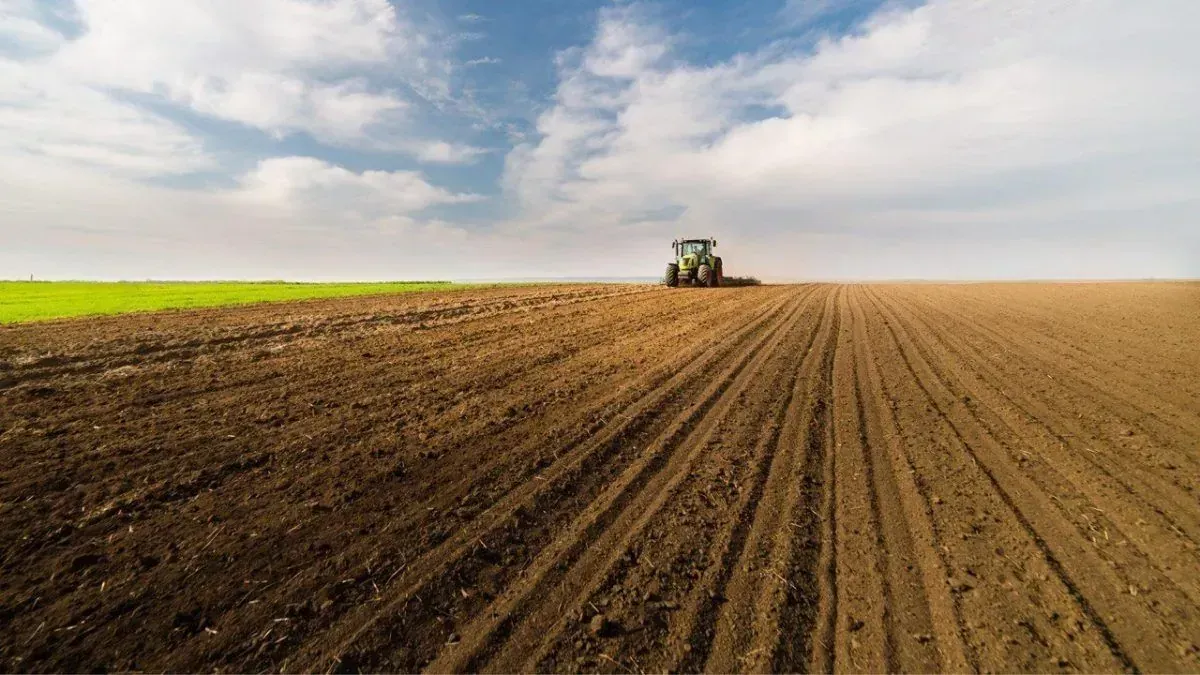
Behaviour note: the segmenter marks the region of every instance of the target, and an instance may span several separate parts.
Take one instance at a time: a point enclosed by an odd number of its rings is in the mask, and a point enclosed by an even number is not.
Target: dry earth
[[[1200,671],[1200,284],[1149,284],[808,286],[671,290],[641,286],[562,286],[311,302],[37,324],[0,329],[0,670],[445,671]]]

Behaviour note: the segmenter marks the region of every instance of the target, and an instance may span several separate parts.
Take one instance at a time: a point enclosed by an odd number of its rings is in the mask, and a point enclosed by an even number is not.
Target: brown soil
[[[1198,671],[1200,658],[1200,284],[806,286],[671,290],[644,286],[559,286],[349,299],[71,321],[0,328],[0,669],[8,671],[860,671]]]

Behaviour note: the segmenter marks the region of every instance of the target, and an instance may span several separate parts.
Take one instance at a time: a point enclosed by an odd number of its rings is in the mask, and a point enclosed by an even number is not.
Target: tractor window
[[[686,242],[682,244],[682,255],[687,255],[691,254],[704,255],[706,251],[706,244],[703,242]]]

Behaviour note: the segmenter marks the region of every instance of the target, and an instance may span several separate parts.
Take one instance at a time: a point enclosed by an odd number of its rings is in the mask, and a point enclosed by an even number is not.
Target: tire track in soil
[[[877,488],[884,505],[880,510],[888,522],[884,529],[885,537],[896,542],[887,546],[894,589],[901,589],[897,610],[892,616],[902,618],[890,629],[894,642],[918,636],[929,636],[929,641],[916,640],[917,645],[926,644],[936,652],[936,661],[932,665],[919,647],[914,655],[900,649],[899,666],[892,671],[961,672],[979,669],[974,659],[969,657],[957,604],[946,583],[950,572],[931,513],[930,501],[914,479],[915,471],[903,444],[892,402],[883,385],[877,357],[863,307],[863,290],[856,288],[851,309],[854,325],[854,347],[860,411],[874,410],[862,427],[866,432],[865,442],[874,454],[873,465],[885,468],[878,474],[883,478]],[[900,564],[913,578],[899,571]]]
[[[595,496],[643,453],[631,447],[631,439],[668,429],[678,435],[687,424],[703,415],[720,394],[727,381],[736,374],[768,336],[753,337],[768,328],[777,328],[787,312],[798,312],[806,297],[784,297],[767,317],[744,328],[710,350],[711,359],[690,364],[674,376],[669,384],[643,398],[622,416],[622,422],[605,428],[580,448],[564,456],[539,476],[483,513],[425,559],[415,562],[395,581],[399,590],[364,618],[354,620],[332,633],[333,650],[328,637],[299,653],[300,663],[314,662],[303,669],[325,669],[332,662],[340,669],[416,669],[435,656],[453,630],[449,625],[420,625],[419,616],[452,616],[460,605],[472,613],[481,609],[480,594],[459,598],[460,589],[495,586],[487,595],[499,593],[520,563],[551,539],[550,532],[589,505]],[[703,379],[698,376],[708,364],[742,346],[741,353],[712,380],[713,384],[694,392]],[[659,409],[674,396],[694,401],[672,418],[662,419]],[[402,644],[394,644],[394,632],[407,629],[413,632]],[[486,568],[493,576],[482,580]],[[418,628],[432,633],[418,636]],[[509,552],[507,558],[493,550]]]
[[[1111,632],[1078,602],[1079,597],[1069,579],[1064,584],[1061,566],[1045,553],[1044,543],[992,483],[967,442],[958,432],[931,391],[924,363],[911,355],[912,347],[883,306],[867,293],[878,319],[873,327],[877,338],[894,356],[883,361],[884,394],[894,401],[893,408],[913,472],[914,481],[924,498],[938,538],[945,574],[942,582],[951,592],[966,648],[974,667],[981,670],[1045,670],[1049,668],[1080,667],[1096,670],[1121,669],[1123,656],[1113,655]]]
[[[761,451],[770,451],[759,461],[753,489],[738,506],[738,516],[713,552],[720,551],[719,564],[711,567],[693,593],[679,622],[678,634],[686,638],[682,644],[676,643],[665,670],[693,672],[720,669],[723,663],[737,662],[745,653],[735,654],[734,633],[730,631],[731,617],[749,617],[755,606],[757,590],[745,575],[758,563],[753,556],[766,554],[764,538],[773,532],[795,529],[791,536],[801,548],[815,551],[817,521],[805,512],[800,522],[786,519],[796,507],[790,491],[808,489],[808,503],[814,498],[812,476],[803,474],[802,418],[815,419],[820,400],[814,393],[820,386],[819,372],[834,344],[832,340],[836,293],[829,292],[816,334],[802,354],[799,366],[794,368],[790,389],[771,426],[771,433],[763,439]],[[812,605],[815,555],[795,564],[808,576],[808,582],[790,582],[788,588],[790,601]],[[796,634],[805,635],[813,617],[792,617]]]
[[[729,343],[724,345],[727,349],[731,349],[735,346],[733,343]],[[777,305],[781,302],[786,301],[786,298],[780,299],[782,300],[777,299],[776,304]],[[269,615],[262,620],[266,621],[270,621],[270,617]],[[297,621],[300,619],[295,617],[291,620]],[[204,658],[212,658],[211,654]],[[368,564],[368,571],[370,567],[370,564]],[[180,653],[177,650],[175,653],[176,654]],[[210,637],[209,640],[213,640]]]
[[[506,590],[480,618],[463,627],[463,644],[449,647],[428,667],[433,672],[488,669],[502,672],[522,670],[533,664],[520,665],[529,656],[528,648],[563,626],[558,622],[564,606],[578,606],[595,591],[595,587],[653,516],[664,506],[708,446],[718,426],[730,412],[737,399],[751,385],[805,306],[798,305],[751,348],[751,358],[738,364],[723,380],[713,399],[702,413],[692,416],[689,423],[673,425],[648,445],[642,457],[645,461],[634,464],[602,493],[574,523],[539,555],[526,570],[520,583]]]
[[[536,348],[550,340],[562,340],[569,343],[572,350],[556,356],[556,361],[561,362],[583,352],[585,348],[594,347],[602,350],[620,348],[623,343],[634,341],[637,337],[628,337],[611,344],[589,345],[571,338],[586,336],[592,327],[575,319],[573,313],[549,318],[555,323],[564,323],[570,330],[556,331],[553,324],[546,326],[547,332],[534,335],[540,342],[524,342],[497,351],[493,357],[494,361],[511,363],[506,370],[496,374],[495,379],[502,382],[517,382],[521,373],[537,369],[539,372],[559,363],[531,363],[520,360],[523,353],[536,353]],[[198,480],[204,481],[205,469],[201,468],[195,475],[144,486],[132,493],[114,496],[89,514],[87,521],[108,513],[137,507],[141,503],[157,503],[153,495],[177,492]],[[212,446],[205,445],[196,449],[174,455],[155,463],[140,463],[127,472],[106,477],[105,483],[127,483],[137,481],[140,476],[149,475],[167,465],[178,467],[189,457],[202,453],[211,461]],[[340,399],[337,390],[353,380],[344,373],[334,375],[322,375],[315,379],[289,378],[289,386],[326,392],[327,398]],[[249,389],[242,398],[252,401],[260,391],[264,394],[273,389],[272,385],[254,385],[247,388],[243,383],[233,382],[220,389]],[[378,381],[384,377],[389,369],[409,365],[402,363],[386,363],[355,377]],[[446,352],[446,358],[452,361],[457,359],[459,354],[468,353],[475,347],[463,339]],[[217,391],[211,387],[188,393],[191,398],[212,395]],[[312,442],[319,431],[313,427],[306,437]],[[9,487],[18,491],[28,487],[17,483]],[[312,474],[303,480],[314,480],[318,474]],[[581,328],[570,329],[576,324],[582,324]],[[604,359],[592,359],[600,363]]]
[[[1141,495],[1153,494],[1170,501],[1171,514],[1183,522],[1172,524],[1187,526],[1193,539],[1200,530],[1200,513],[1192,485],[1200,484],[1200,475],[1175,464],[1165,463],[1171,473],[1168,480],[1157,470],[1165,465],[1144,453],[1135,456],[1114,444],[1113,439],[1141,441],[1132,431],[1106,433],[1113,425],[1096,423],[1094,416],[1097,411],[1105,411],[1104,402],[1091,398],[1078,399],[1081,392],[1085,397],[1092,388],[1061,385],[1072,378],[1066,373],[1072,368],[1057,366],[1055,375],[1047,378],[1052,384],[1053,390],[1041,391],[1030,383],[1031,376],[1022,372],[1013,372],[1003,363],[987,357],[997,349],[1007,351],[1020,341],[1010,337],[1002,341],[993,334],[981,333],[974,328],[978,321],[966,322],[933,306],[925,305],[915,306],[909,302],[914,317],[920,312],[930,313],[957,327],[955,331],[942,331],[939,335],[943,342],[972,364],[972,368],[988,378],[994,389],[1030,420],[1040,426],[1064,448],[1070,448],[1115,480],[1133,482],[1139,489],[1133,490]],[[1173,458],[1190,458],[1191,438],[1174,437],[1169,439],[1158,439],[1157,449],[1171,452]],[[1090,418],[1066,415],[1056,403],[1070,400],[1072,408],[1087,410]],[[1117,418],[1127,427],[1137,426],[1137,421]],[[1023,386],[1010,386],[1019,381]]]
[[[1193,472],[1200,471],[1200,458],[1192,451],[1195,439],[1200,437],[1200,419],[1191,411],[1185,411],[1142,389],[1139,383],[1132,383],[1122,368],[1104,366],[1093,361],[1074,357],[1073,350],[1062,346],[1055,340],[1028,330],[1014,335],[1000,314],[996,313],[987,321],[975,321],[970,324],[971,331],[989,337],[1006,352],[1013,351],[1021,354],[1021,362],[1044,374],[1055,372],[1057,377],[1049,376],[1050,381],[1072,395],[1086,401],[1088,405],[1079,407],[1095,415],[1098,410],[1107,410],[1147,436],[1158,440],[1162,450],[1170,452],[1173,460],[1190,467]],[[1186,488],[1193,490],[1200,486],[1199,482],[1189,482]],[[1060,368],[1062,362],[1072,363],[1072,369]]]
[[[156,466],[169,465],[173,468],[179,467],[188,456],[206,452],[209,464],[189,472],[179,469],[173,478],[143,485],[130,492],[113,496],[105,503],[90,509],[82,521],[73,523],[73,527],[92,527],[97,518],[133,510],[142,512],[143,517],[151,510],[164,508],[169,503],[195,495],[198,489],[214,490],[237,473],[222,469],[214,472],[211,466],[214,448],[207,444],[188,452],[180,453],[168,460],[153,464],[140,463],[133,465],[133,473],[126,472],[104,479],[96,485],[103,491],[105,484],[130,484],[140,475],[146,475]],[[9,552],[26,558],[43,545],[40,536],[23,537],[22,552]],[[262,463],[248,463],[235,454],[226,462],[228,466],[258,468]],[[337,466],[327,466],[317,472],[297,480],[312,482],[321,474],[334,470]],[[5,486],[6,491],[10,490],[22,493],[29,491],[32,487],[18,482]],[[500,379],[514,382],[518,373],[529,366],[518,366],[511,375]],[[316,442],[312,436],[321,436],[314,427],[305,436],[311,442]],[[237,441],[225,444],[235,453],[242,446]],[[52,537],[59,528],[53,524],[47,527],[47,535]],[[307,387],[328,390],[330,381]],[[494,453],[492,457],[511,459],[510,454]],[[42,477],[34,477],[34,481],[44,481]],[[255,396],[252,390],[248,397]]]
[[[829,455],[828,418],[831,374],[839,319],[838,305],[841,289],[830,289],[815,349],[810,349],[801,362],[798,397],[794,394],[779,435],[783,452],[778,453],[764,489],[767,499],[755,506],[752,524],[720,597],[725,598],[716,614],[710,646],[705,656],[705,671],[802,670],[814,624],[817,587],[818,519],[811,509],[822,497],[822,464]]]
[[[738,393],[739,405],[716,428],[716,438],[708,442],[691,441],[686,444],[703,446],[696,464],[685,476],[681,470],[675,474],[680,483],[648,517],[643,516],[634,530],[609,558],[608,566],[573,603],[575,616],[559,623],[537,652],[523,662],[522,670],[574,670],[604,667],[597,657],[652,670],[693,671],[702,668],[718,605],[724,601],[724,585],[744,541],[754,513],[764,496],[768,480],[777,482],[775,472],[791,468],[776,460],[782,426],[804,378],[827,336],[832,294],[827,294],[820,313],[792,329],[804,331],[802,339],[787,338],[767,356],[769,375],[755,379],[762,386]],[[585,621],[600,606],[625,629],[600,641],[587,630]],[[733,485],[729,491],[711,496],[713,485]],[[796,369],[793,354],[802,354],[803,365]],[[798,342],[799,350],[786,346]]]
[[[1200,429],[1187,383],[1200,364],[1177,332],[1200,326],[1195,317],[1145,299],[1200,297],[1200,285],[1163,288],[1131,284],[1088,287],[811,286],[684,291],[623,287],[488,290],[459,295],[354,299],[0,328],[0,376],[42,374],[0,392],[0,664],[7,670],[313,671],[520,670],[555,671],[1193,671],[1200,667],[1200,510],[1194,497],[1200,474],[1190,430]],[[678,312],[698,312],[716,333],[709,339],[652,330]],[[1063,298],[1079,300],[1059,322],[1053,309]],[[116,507],[85,523],[81,518],[109,502]]]
[[[1090,341],[1105,336],[1094,330],[1075,335],[1075,340],[1066,339],[1061,322],[1049,324],[1032,317],[1027,308],[981,303],[978,298],[964,298],[960,309],[975,315],[986,314],[992,317],[991,325],[1006,333],[1019,326],[1025,338],[1019,343],[1027,352],[1036,351],[1053,365],[1061,360],[1076,363],[1075,375],[1091,374],[1081,379],[1105,394],[1109,405],[1118,405],[1141,410],[1146,417],[1166,418],[1163,423],[1200,435],[1200,422],[1191,414],[1198,402],[1195,396],[1178,396],[1178,388],[1184,378],[1172,377],[1154,377],[1154,365],[1161,365],[1165,356],[1159,349],[1167,335],[1160,334],[1153,342],[1126,335],[1115,339],[1120,349],[1097,350],[1089,348]],[[1114,353],[1122,356],[1126,363],[1114,363],[1103,357]],[[1093,327],[1099,323],[1100,317],[1092,317],[1088,324]]]
[[[1121,597],[1121,582],[1115,573],[1058,513],[1049,496],[1015,471],[1003,458],[1003,451],[981,422],[962,406],[954,404],[961,398],[954,394],[942,365],[929,357],[927,344],[912,341],[907,320],[899,318],[882,302],[876,301],[889,319],[888,328],[900,345],[905,362],[925,394],[954,436],[958,444],[971,458],[1024,531],[1042,553],[1051,570],[1099,632],[1112,655],[1126,669],[1164,670],[1173,660],[1166,657],[1160,646],[1173,644],[1187,637],[1142,606]],[[918,340],[927,341],[928,337],[917,332]]]
[[[1177,487],[1133,466],[1114,466],[1104,454],[1078,447],[1083,438],[1091,447],[1104,447],[1104,441],[1070,419],[1066,419],[1032,397],[1020,394],[1022,388],[1004,386],[1014,379],[1001,379],[981,355],[948,334],[934,332],[927,322],[909,314],[946,348],[942,361],[974,397],[972,406],[993,435],[1005,438],[1005,445],[1023,454],[1009,453],[1010,458],[1050,495],[1063,513],[1114,567],[1123,572],[1127,586],[1142,587],[1142,592],[1171,584],[1188,597],[1186,603],[1174,597],[1170,605],[1200,604],[1200,580],[1190,570],[1200,569],[1200,556],[1194,533],[1200,532],[1200,522],[1196,518],[1196,503],[1177,493]],[[1135,543],[1138,555],[1129,555],[1122,541]],[[1053,464],[1041,458],[1057,448]],[[1160,507],[1165,500],[1172,506],[1169,513]],[[1026,446],[1038,454],[1031,455],[1021,447]],[[1157,497],[1160,503],[1152,503],[1150,495]],[[1021,431],[1028,426],[1036,427],[1031,431]]]
[[[348,329],[373,325],[430,327],[451,325],[480,318],[490,318],[511,313],[654,292],[652,288],[624,288],[614,292],[589,291],[522,298],[523,303],[505,299],[412,310],[382,317],[373,315],[322,320],[308,324],[292,322],[283,325],[247,331],[235,326],[231,335],[164,343],[142,342],[131,348],[114,351],[85,352],[77,355],[54,355],[13,363],[8,359],[0,364],[0,391],[14,387],[24,382],[68,375],[87,375],[126,366],[140,366],[146,363],[166,363],[196,356],[203,353],[248,343],[301,335],[308,337],[344,332]],[[199,314],[223,312],[221,308],[194,311]],[[268,303],[281,307],[293,307],[295,303]]]

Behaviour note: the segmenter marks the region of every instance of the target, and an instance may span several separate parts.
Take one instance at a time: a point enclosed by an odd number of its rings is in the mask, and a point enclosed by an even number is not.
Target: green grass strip
[[[454,284],[447,282],[312,283],[256,282],[0,282],[0,324],[96,315],[108,315],[161,310],[227,306],[266,302],[439,290],[452,290],[476,287],[472,284]]]

